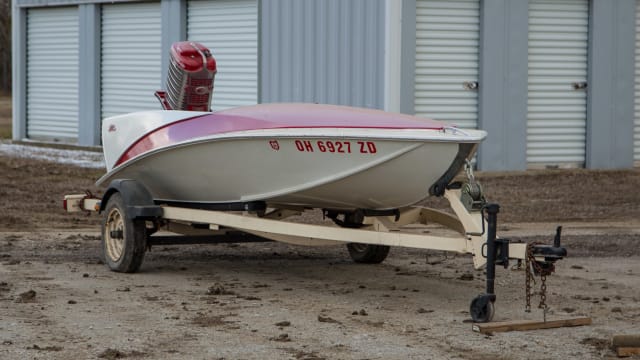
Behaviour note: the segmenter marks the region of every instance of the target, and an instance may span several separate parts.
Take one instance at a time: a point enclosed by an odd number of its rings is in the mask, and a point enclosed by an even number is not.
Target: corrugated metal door
[[[477,89],[480,4],[479,0],[418,0],[416,12],[416,42],[415,111],[416,115],[450,122],[466,128],[477,128],[478,98]]]
[[[636,0],[636,31],[635,54],[635,90],[634,113],[634,122],[635,126],[634,131],[634,159],[636,162],[640,162],[640,0]]]
[[[125,113],[144,110],[161,110],[160,105],[153,93],[161,88],[162,71],[161,66],[161,11],[159,2],[146,2],[144,3],[110,4],[102,6],[101,41],[101,112],[102,118]]]
[[[26,101],[27,109],[27,137],[32,139],[72,142],[78,139],[78,104],[79,24],[77,7],[58,7],[54,8],[31,9],[27,10],[27,97]]]
[[[245,105],[257,104],[258,98],[258,6],[256,0],[235,0],[231,1],[207,0],[192,0],[188,2],[187,15],[187,38],[191,41],[197,41],[208,47],[217,61],[218,69],[214,85],[212,104],[213,110],[218,110]]]
[[[529,5],[528,106],[527,135],[527,160],[529,164],[541,163],[549,165],[556,164],[577,164],[582,167],[585,161],[586,143],[587,59],[589,8],[589,0],[530,0]]]

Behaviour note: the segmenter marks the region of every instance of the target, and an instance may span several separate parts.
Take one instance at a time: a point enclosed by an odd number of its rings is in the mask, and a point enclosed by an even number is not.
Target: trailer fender
[[[132,179],[118,179],[111,182],[102,199],[99,212],[104,211],[111,196],[116,193],[120,194],[126,205],[127,209],[127,216],[133,219],[153,219],[161,217],[163,213],[162,208],[156,205],[149,191],[141,184],[137,181]]]

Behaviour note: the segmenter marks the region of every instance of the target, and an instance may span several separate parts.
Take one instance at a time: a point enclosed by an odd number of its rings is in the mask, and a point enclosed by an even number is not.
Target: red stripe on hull
[[[444,129],[443,123],[427,119],[422,119],[407,115],[390,113],[374,110],[325,105],[307,104],[267,104],[236,108],[178,121],[156,129],[144,135],[125,151],[115,164],[117,166],[145,152],[183,142],[191,139],[227,133],[242,131],[267,129],[306,128],[361,128],[384,129]]]

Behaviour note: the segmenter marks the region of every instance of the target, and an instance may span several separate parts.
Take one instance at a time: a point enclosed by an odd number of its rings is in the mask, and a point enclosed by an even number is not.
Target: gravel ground
[[[501,203],[499,231],[502,236],[530,241],[551,241],[556,225],[564,225],[564,241],[571,256],[557,264],[557,273],[548,278],[550,319],[589,315],[594,321],[591,326],[484,335],[472,331],[468,313],[469,301],[484,290],[484,271],[473,270],[471,257],[423,250],[393,248],[385,263],[377,265],[353,264],[343,246],[312,248],[275,243],[157,246],[147,253],[141,272],[134,274],[112,273],[100,260],[99,217],[64,213],[60,207],[62,195],[87,190],[99,194],[93,183],[104,171],[0,153],[0,280],[0,359],[159,359],[546,359],[569,358],[592,359],[616,357],[607,345],[612,335],[640,333],[640,211],[640,170],[608,171],[562,170],[477,174],[491,200]],[[542,319],[535,295],[532,313],[524,313],[524,271],[516,269],[498,269],[496,320]],[[445,205],[436,199],[426,203],[439,209]],[[305,221],[317,221],[319,214],[313,213]]]

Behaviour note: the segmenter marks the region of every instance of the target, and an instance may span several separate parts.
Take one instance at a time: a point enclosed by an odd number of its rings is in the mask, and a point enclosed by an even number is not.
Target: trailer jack
[[[495,293],[495,275],[496,265],[501,265],[506,269],[509,265],[509,244],[511,243],[509,239],[500,239],[496,237],[497,221],[497,215],[499,212],[499,205],[495,204],[488,204],[483,207],[482,212],[484,216],[486,211],[487,227],[487,238],[483,253],[486,258],[486,288],[485,293],[480,294],[472,300],[470,307],[470,313],[474,322],[481,323],[491,321],[494,313],[494,304],[497,297]],[[553,245],[529,244],[526,251],[527,260],[531,260],[531,264],[534,272],[537,275],[545,276],[551,274],[556,269],[554,263],[567,255],[566,249],[562,247],[560,239],[562,227],[558,227],[556,233]],[[527,286],[527,294],[529,294],[529,286]],[[546,304],[545,306],[545,320],[546,318]],[[529,268],[524,271],[530,272]]]

